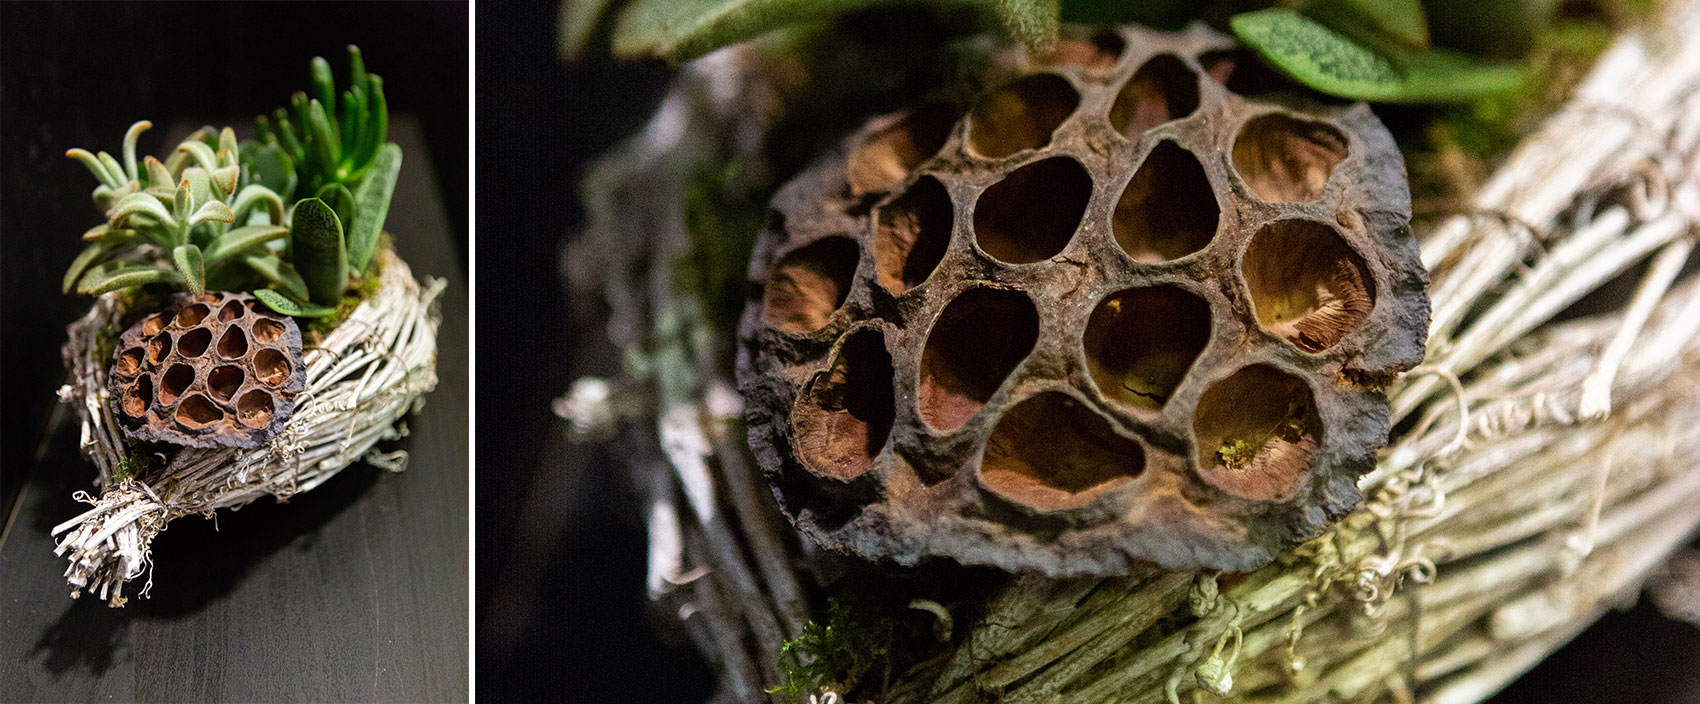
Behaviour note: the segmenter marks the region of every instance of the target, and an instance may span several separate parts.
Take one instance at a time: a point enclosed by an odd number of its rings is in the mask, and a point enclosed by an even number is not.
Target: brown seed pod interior
[[[254,306],[252,297],[243,293],[211,292],[199,297],[186,293],[174,295],[164,310],[148,314],[122,334],[108,376],[108,386],[121,429],[136,440],[203,447],[223,446],[252,447],[275,434],[293,411],[295,398],[305,384],[300,332],[293,320]]]
[[[1264,81],[1229,39],[1200,28],[1168,35],[1131,27],[1097,30],[1070,27],[1057,50],[976,100],[951,129],[934,122],[948,108],[877,117],[777,192],[740,333],[739,377],[752,449],[789,518],[810,538],[832,549],[907,565],[934,558],[1063,576],[1124,574],[1141,561],[1178,569],[1250,570],[1270,561],[1283,546],[1314,537],[1361,500],[1355,484],[1387,437],[1387,402],[1379,387],[1419,361],[1427,324],[1426,279],[1408,228],[1409,198],[1396,145],[1366,106],[1307,99],[1288,82]]]

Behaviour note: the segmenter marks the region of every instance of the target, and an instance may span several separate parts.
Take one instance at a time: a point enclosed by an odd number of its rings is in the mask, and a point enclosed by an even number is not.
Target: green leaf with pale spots
[[[252,292],[259,301],[275,312],[293,317],[315,318],[329,315],[335,312],[335,308],[298,302],[273,289],[258,289]]]
[[[1524,71],[1516,65],[1481,65],[1459,55],[1437,51],[1395,55],[1374,51],[1320,24],[1289,10],[1277,8],[1236,15],[1230,22],[1236,34],[1274,66],[1297,81],[1326,94],[1367,101],[1399,103],[1466,102],[1490,94],[1514,89],[1523,81]]]

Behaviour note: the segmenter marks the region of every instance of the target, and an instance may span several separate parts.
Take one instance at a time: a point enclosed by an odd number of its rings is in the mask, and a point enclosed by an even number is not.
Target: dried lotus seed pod
[[[739,378],[752,448],[788,516],[808,537],[827,548],[907,565],[934,558],[1060,575],[1123,575],[1135,564],[1242,571],[1268,563],[1282,547],[1313,537],[1362,501],[1355,481],[1372,467],[1389,431],[1389,406],[1380,387],[1421,361],[1428,318],[1426,278],[1409,228],[1410,202],[1401,157],[1386,129],[1364,104],[1319,104],[1298,94],[1240,94],[1233,42],[1201,26],[1173,35],[1126,26],[1073,41],[965,109],[941,118],[936,107],[875,119],[780,190],[750,266],[754,290],[740,328]]]
[[[186,292],[175,294],[164,309],[143,318],[122,334],[108,378],[113,412],[125,434],[136,440],[202,447],[252,447],[277,434],[293,411],[296,398],[305,385],[301,332],[293,319],[273,313],[246,293],[210,292],[198,297]]]

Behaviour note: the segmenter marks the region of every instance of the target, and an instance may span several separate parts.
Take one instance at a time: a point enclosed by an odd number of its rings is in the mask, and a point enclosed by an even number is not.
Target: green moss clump
[[[371,298],[381,288],[382,256],[375,255],[365,275],[352,290],[341,297],[332,314],[314,319],[308,326],[309,334],[322,338],[329,335],[334,329],[347,319],[362,302]],[[379,239],[376,251],[380,253],[389,249],[392,243],[387,233],[382,233]]]
[[[113,469],[110,476],[112,481],[119,481],[137,476],[155,468],[159,464],[157,455],[143,448],[137,447],[130,447],[125,455]]]
[[[829,599],[826,619],[807,622],[798,638],[783,643],[778,664],[783,683],[767,691],[799,698],[826,688],[834,688],[842,694],[849,691],[874,664],[889,651],[894,634],[893,622],[885,619],[860,615],[836,599]]]

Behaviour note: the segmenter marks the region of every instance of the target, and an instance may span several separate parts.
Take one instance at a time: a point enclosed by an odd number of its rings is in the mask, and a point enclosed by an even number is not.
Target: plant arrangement
[[[312,60],[312,95],[296,92],[287,111],[257,119],[257,139],[240,143],[232,127],[197,129],[165,158],[137,157],[137,142],[152,123],[137,122],[125,133],[119,158],[76,148],[66,154],[84,164],[99,182],[92,197],[105,220],[82,235],[89,244],[64,274],[63,290],[96,297],[90,312],[70,326],[64,355],[73,380],[60,391],[61,400],[75,405],[83,425],[83,452],[98,468],[99,497],[77,494],[93,508],[54,529],[74,597],[87,591],[115,606],[124,604],[123,585],[151,566],[151,540],[173,519],[310,489],[358,459],[396,470],[405,465],[405,453],[381,453],[372,446],[403,434],[397,423],[434,385],[437,281],[421,285],[394,251],[383,226],[401,164],[400,146],[387,141],[388,113],[380,77],[366,72],[360,50],[350,46],[351,83],[337,100],[331,69],[322,57]]]
[[[1700,6],[1594,2],[1608,22],[1544,4],[1323,0],[1289,3],[940,2],[929,11],[853,1],[822,6],[754,0],[567,3],[561,33],[566,53],[676,60],[681,70],[650,126],[606,155],[583,179],[588,228],[567,256],[577,301],[603,294],[612,344],[628,353],[621,378],[579,380],[557,406],[577,438],[635,448],[630,466],[650,513],[649,596],[708,653],[726,700],[928,702],[1481,701],[1636,590],[1700,523],[1700,482],[1683,459],[1699,449],[1700,287],[1681,274],[1693,251],[1697,81]],[[1432,42],[1429,29],[1476,23],[1500,44],[1474,53]]]

